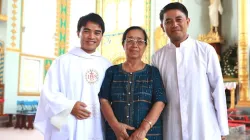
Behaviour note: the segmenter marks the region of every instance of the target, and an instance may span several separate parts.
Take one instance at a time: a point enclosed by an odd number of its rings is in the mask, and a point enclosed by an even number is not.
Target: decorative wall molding
[[[18,37],[16,37],[17,31],[17,17],[18,3],[17,5],[18,0],[12,0],[12,8],[11,23],[11,28],[12,26],[11,33],[12,33],[11,36],[11,42],[10,44],[12,48],[16,48],[17,46],[16,38]]]
[[[250,16],[247,16],[247,0],[239,0],[238,3],[238,31],[239,29],[238,36],[238,78],[240,85],[240,98],[238,103],[237,106],[244,107],[248,107],[250,106],[249,89],[249,63],[248,38],[248,34],[247,25],[248,27],[247,20],[248,22],[247,18]]]
[[[10,52],[16,52],[20,53],[22,51],[18,48],[13,48],[9,47],[5,49],[7,50],[5,51]]]
[[[5,15],[1,15],[0,13],[0,21],[7,21],[8,17]]]
[[[57,21],[56,38],[56,43],[55,52],[55,56],[59,56],[67,52],[69,47],[69,30],[70,12],[70,0],[58,0],[57,3]]]

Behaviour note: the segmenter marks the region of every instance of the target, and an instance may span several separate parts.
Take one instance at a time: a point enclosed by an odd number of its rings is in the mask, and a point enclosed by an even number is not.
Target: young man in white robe
[[[101,113],[98,95],[106,70],[111,64],[108,60],[101,56],[96,50],[99,45],[105,30],[104,21],[99,15],[92,13],[84,16],[79,19],[77,29],[77,34],[80,39],[81,46],[73,49],[67,53],[54,60],[46,76],[40,99],[34,123],[35,127],[43,133],[45,140],[103,140],[104,138]]]
[[[229,134],[226,103],[224,87],[222,74],[216,51],[211,45],[192,39],[187,33],[187,29],[191,20],[188,17],[188,12],[184,5],[178,3],[170,3],[163,8],[160,13],[161,26],[164,31],[172,41],[155,53],[152,59],[152,64],[158,68],[161,74],[164,85],[165,85],[168,103],[164,110],[163,119],[164,128],[163,133],[164,140],[220,140],[225,138],[225,135]]]

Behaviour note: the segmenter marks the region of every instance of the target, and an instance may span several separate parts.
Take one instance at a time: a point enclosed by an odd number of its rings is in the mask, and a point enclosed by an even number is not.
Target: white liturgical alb
[[[54,61],[51,66],[46,76],[39,103],[34,124],[37,129],[41,131],[44,135],[46,140],[103,140],[104,138],[101,113],[100,110],[100,105],[98,95],[106,70],[111,64],[108,60],[103,57],[97,52],[90,54],[86,53],[80,48],[74,48],[68,53],[61,56]],[[86,108],[91,112],[91,117],[83,120],[78,120],[70,113],[74,105],[78,101],[84,102],[87,106]]]

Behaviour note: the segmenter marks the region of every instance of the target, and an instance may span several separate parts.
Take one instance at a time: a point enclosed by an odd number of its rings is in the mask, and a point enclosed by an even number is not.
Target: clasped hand
[[[117,140],[144,140],[144,139],[146,136],[146,131],[143,131],[145,130],[138,128],[134,133],[133,132],[131,136],[128,135],[127,130],[135,130],[135,128],[126,124],[122,123],[117,123],[113,128],[113,130],[116,136]]]
[[[77,101],[74,106],[71,112],[71,114],[75,116],[77,119],[81,120],[89,118],[91,114],[91,112],[86,109],[87,105],[85,103],[78,101]]]
[[[128,139],[129,140],[144,140],[145,136],[146,138],[146,134],[147,132],[146,131],[140,128],[137,128],[139,129],[135,129],[137,130],[133,133],[132,134]]]

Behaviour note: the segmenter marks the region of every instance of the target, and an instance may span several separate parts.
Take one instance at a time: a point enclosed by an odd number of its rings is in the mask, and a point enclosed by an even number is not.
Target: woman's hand
[[[134,130],[135,128],[126,124],[122,123],[116,123],[115,125],[111,126],[117,138],[117,140],[126,140],[130,137],[129,136],[127,132],[127,130]]]
[[[144,140],[145,136],[146,138],[147,131],[144,129],[140,128],[138,129],[133,133],[132,134],[129,138],[128,140]]]

